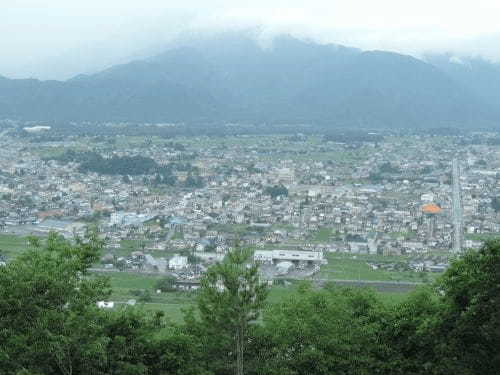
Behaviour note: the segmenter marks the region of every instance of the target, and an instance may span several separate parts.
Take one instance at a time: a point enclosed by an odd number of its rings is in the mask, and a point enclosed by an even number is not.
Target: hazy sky
[[[450,52],[457,55],[480,55],[500,62],[500,0],[227,0],[0,0],[0,75],[11,77],[34,77],[46,79],[64,79],[79,73],[95,71],[113,65],[160,52],[172,39],[185,32],[204,32],[259,27],[264,38],[283,32],[316,40],[323,43],[332,42],[365,49],[382,49],[417,55],[429,52]]]

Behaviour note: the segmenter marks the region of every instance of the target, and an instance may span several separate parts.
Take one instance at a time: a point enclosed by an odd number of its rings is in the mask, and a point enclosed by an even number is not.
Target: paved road
[[[453,252],[458,253],[462,250],[463,222],[462,203],[461,198],[460,175],[460,169],[458,159],[454,158],[452,162],[452,205],[453,225],[454,229],[453,240]]]

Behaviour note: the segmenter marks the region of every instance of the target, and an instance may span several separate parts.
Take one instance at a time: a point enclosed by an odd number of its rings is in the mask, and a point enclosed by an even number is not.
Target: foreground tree
[[[453,263],[438,283],[438,287],[442,291],[445,308],[440,334],[447,339],[441,351],[449,360],[451,371],[458,369],[456,373],[469,374],[498,374],[500,366],[500,239],[486,242],[479,251],[469,251],[460,259]]]
[[[110,375],[212,375],[203,369],[200,343],[193,337],[182,333],[164,319],[162,314],[151,315],[142,310],[130,307],[113,311],[97,309],[96,301],[108,299],[110,292],[108,280],[91,274],[86,270],[99,259],[99,253],[103,244],[92,231],[86,238],[71,242],[52,233],[43,243],[33,238],[28,250],[6,266],[0,267],[0,373],[8,375],[39,375],[43,374],[60,375]]]
[[[170,292],[175,291],[175,283],[176,279],[174,276],[168,275],[167,275],[158,280],[155,284],[155,288],[156,290],[160,290],[163,292]]]
[[[438,349],[443,343],[442,337],[438,332],[444,307],[439,296],[429,287],[420,289],[411,294],[405,301],[390,308],[377,334],[383,360],[381,367],[381,373],[398,375],[415,374],[443,374],[448,372],[443,369],[444,360],[438,354]]]
[[[140,308],[129,308],[125,310],[109,312],[104,312],[105,318],[102,322],[102,334],[106,339],[106,360],[102,365],[99,374],[116,375],[213,375],[202,367],[202,350],[200,342],[196,337],[184,334],[177,328],[167,322],[164,318],[163,313],[159,312],[152,316]]]
[[[87,270],[94,262],[98,261],[102,243],[95,233],[89,233],[86,239],[79,239],[73,244],[54,234],[50,235],[43,246],[38,240],[32,240],[28,250],[6,266],[0,268],[0,368],[7,374],[23,369],[41,373],[64,374],[75,373],[75,367],[89,366],[87,370],[92,373],[94,365],[98,365],[104,358],[103,342],[99,337],[99,330],[92,327],[98,325],[99,315],[93,314],[98,300],[106,299],[110,292],[108,281],[98,277],[90,277]]]
[[[34,239],[26,252],[0,269],[0,373],[8,375],[72,374],[163,375],[245,375],[416,374],[434,375],[449,374],[468,375],[497,374],[500,367],[500,241],[487,242],[479,251],[470,251],[454,263],[435,285],[418,290],[402,303],[387,308],[374,293],[366,290],[339,288],[329,285],[319,291],[304,283],[286,299],[267,307],[261,324],[256,324],[267,295],[267,287],[259,281],[257,265],[248,264],[248,253],[238,248],[228,255],[225,261],[210,268],[203,279],[198,301],[199,312],[186,315],[187,324],[179,326],[168,324],[162,313],[152,315],[140,309],[130,308],[106,311],[96,308],[96,301],[108,299],[110,293],[109,282],[86,271],[98,260],[102,243],[93,231],[84,238],[69,241],[52,233],[44,243]]]
[[[211,344],[224,346],[224,342],[230,345],[231,352],[226,354],[232,358],[236,357],[235,370],[236,375],[244,375],[244,364],[245,346],[249,339],[251,326],[258,318],[267,296],[267,286],[259,280],[258,266],[254,264],[248,264],[249,252],[242,249],[237,248],[226,256],[224,261],[210,268],[202,280],[201,290],[198,299],[198,305],[202,326],[206,327],[206,333],[212,337],[218,337],[221,341]]]
[[[497,374],[500,367],[500,298],[500,240],[487,242],[479,251],[471,250],[455,261],[433,287],[417,291],[406,301],[396,306],[380,332],[380,340],[388,349],[385,361],[388,373],[399,374],[457,374],[462,375],[485,374]]]
[[[271,306],[264,314],[264,329],[267,335],[266,353],[262,353],[266,366],[262,373],[281,375],[294,375],[303,374],[316,375],[339,374],[375,374],[380,366],[378,359],[379,345],[376,336],[381,318],[385,315],[384,307],[376,298],[375,294],[369,290],[340,288],[329,286],[322,290],[314,290],[311,286],[303,285],[298,291],[282,302]]]

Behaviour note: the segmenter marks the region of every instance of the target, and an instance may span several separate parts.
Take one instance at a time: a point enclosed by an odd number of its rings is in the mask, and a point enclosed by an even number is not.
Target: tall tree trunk
[[[244,375],[243,363],[244,343],[243,327],[239,327],[237,328],[236,337],[236,352],[237,358],[236,375]]]

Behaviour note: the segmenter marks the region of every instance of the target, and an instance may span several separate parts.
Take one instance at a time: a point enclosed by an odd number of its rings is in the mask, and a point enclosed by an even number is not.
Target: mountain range
[[[285,36],[277,37],[269,47],[264,48],[253,38],[237,34],[225,34],[190,41],[171,47],[163,53],[151,58],[118,65],[92,75],[80,75],[66,81],[41,81],[34,79],[10,79],[0,76],[0,118],[40,121],[198,122],[297,123],[323,124],[332,127],[403,127],[420,128],[442,126],[475,128],[498,127],[500,123],[500,65],[477,58],[459,58],[447,54],[427,56],[423,60],[400,54],[381,51],[365,51],[332,44],[322,45]]]

